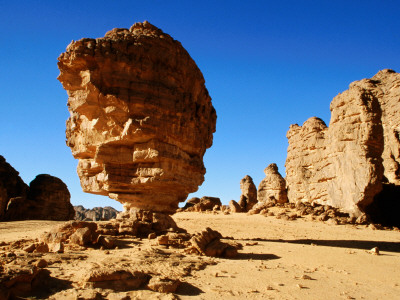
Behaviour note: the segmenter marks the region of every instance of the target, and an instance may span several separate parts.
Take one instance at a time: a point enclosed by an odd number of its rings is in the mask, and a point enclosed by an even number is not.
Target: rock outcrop
[[[127,209],[133,207],[162,212],[174,212],[178,207],[178,203],[184,201],[189,193],[195,192],[204,180],[205,168],[202,160],[206,150],[211,146],[216,126],[216,113],[212,105],[203,76],[193,60],[180,43],[148,22],[134,24],[130,29],[112,29],[102,38],[92,39],[86,38],[72,42],[58,59],[58,66],[61,72],[58,78],[68,93],[68,107],[71,115],[67,122],[67,145],[71,148],[73,156],[80,161],[77,168],[83,190],[90,193],[106,195],[124,204]]]
[[[61,179],[45,174],[40,174],[32,181],[28,187],[18,175],[19,173],[0,156],[0,221],[26,220],[30,219],[43,220],[69,220],[74,218],[74,209],[70,202],[70,194],[66,185]]]
[[[278,167],[275,163],[271,163],[264,171],[266,177],[260,182],[257,193],[257,200],[260,202],[265,202],[284,203],[288,202],[287,191],[286,186],[286,182],[285,180],[278,171]]]
[[[249,211],[257,202],[257,190],[255,186],[252,178],[248,175],[246,175],[240,182],[240,188],[242,192],[240,199],[238,203],[242,208],[243,211]]]
[[[288,187],[288,196],[291,202],[312,202],[341,208],[345,211],[359,216],[374,201],[374,197],[382,190],[382,182],[399,184],[399,145],[400,117],[398,113],[400,109],[400,75],[391,70],[384,70],[379,72],[372,78],[353,82],[348,90],[335,97],[331,103],[331,119],[329,127],[320,119],[314,117],[306,121],[303,126],[291,125],[287,135],[289,141],[288,154],[286,162],[286,179]]]
[[[86,209],[81,205],[77,206],[74,206],[75,214],[75,220],[83,221],[86,220],[96,221],[105,220],[115,219],[116,218],[119,211],[118,211],[112,207],[108,206],[103,208],[104,207],[95,207],[92,209]]]
[[[25,199],[27,195],[28,191],[28,187],[21,178],[16,170],[8,163],[6,161],[4,157],[0,155],[0,220],[4,219],[8,203],[11,199],[20,198]]]
[[[209,211],[216,209],[220,209],[222,205],[220,198],[207,196],[205,196],[201,198],[192,198],[188,200],[187,204],[189,204],[190,205],[185,206],[184,210],[190,212],[198,212],[210,210]]]

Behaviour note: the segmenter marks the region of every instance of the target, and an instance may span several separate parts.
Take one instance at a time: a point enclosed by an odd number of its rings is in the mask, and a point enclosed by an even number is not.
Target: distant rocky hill
[[[75,214],[75,220],[79,220],[81,221],[86,220],[86,221],[90,220],[95,221],[103,220],[107,220],[116,218],[116,217],[119,212],[120,211],[118,211],[112,207],[108,206],[103,208],[104,207],[95,207],[92,209],[87,209],[85,208],[81,205],[77,206],[74,206]]]

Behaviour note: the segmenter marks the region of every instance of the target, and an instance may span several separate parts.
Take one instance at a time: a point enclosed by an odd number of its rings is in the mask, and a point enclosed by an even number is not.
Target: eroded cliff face
[[[313,117],[306,121],[303,126],[291,125],[287,135],[289,143],[286,165],[288,196],[291,202],[303,201],[329,205],[341,208],[356,215],[364,212],[366,207],[372,203],[375,197],[382,189],[382,181],[399,184],[399,142],[398,133],[400,129],[400,75],[391,70],[383,70],[370,79],[365,79],[353,82],[348,90],[335,97],[331,103],[331,120],[328,128],[321,119]]]
[[[103,38],[91,39],[85,38],[71,43],[59,58],[58,66],[61,72],[58,78],[68,93],[68,107],[71,115],[67,122],[67,145],[71,148],[73,156],[79,160],[77,171],[84,191],[95,194],[106,195],[124,204],[126,209],[133,207],[163,212],[173,212],[178,206],[178,202],[184,201],[189,193],[195,192],[204,180],[205,168],[203,162],[203,156],[207,148],[211,147],[216,125],[216,115],[201,72],[181,44],[148,22],[134,24],[130,29],[112,29]]]

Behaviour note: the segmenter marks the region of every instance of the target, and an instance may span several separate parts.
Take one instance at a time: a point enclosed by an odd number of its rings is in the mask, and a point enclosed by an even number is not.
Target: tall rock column
[[[240,186],[242,193],[240,197],[240,199],[238,203],[243,210],[243,211],[247,211],[251,209],[257,202],[257,190],[252,178],[248,175],[246,175],[240,182]]]
[[[203,159],[206,149],[211,147],[216,126],[216,115],[201,72],[193,60],[180,43],[148,22],[134,24],[130,29],[112,29],[102,38],[92,39],[86,38],[72,42],[58,59],[58,66],[61,72],[58,78],[68,93],[68,108],[71,115],[67,122],[67,144],[71,149],[73,156],[79,160],[77,171],[84,191],[91,193],[108,196],[124,204],[126,210],[131,207],[162,212],[173,212],[189,193],[195,192],[204,180],[205,169]]]

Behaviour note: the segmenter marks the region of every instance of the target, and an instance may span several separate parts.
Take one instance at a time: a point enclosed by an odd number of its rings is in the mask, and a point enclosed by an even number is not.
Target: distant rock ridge
[[[23,182],[18,173],[11,165],[7,163],[4,157],[0,156],[0,221],[25,220],[70,220],[74,218],[74,210],[70,202],[70,194],[66,185],[61,179],[47,174],[43,174],[37,175],[35,179],[30,183],[29,187]]]
[[[90,221],[88,220],[95,221],[106,220],[115,219],[120,212],[112,207],[108,206],[104,207],[95,207],[91,209],[87,209],[82,206],[83,205],[77,205],[79,206],[74,206],[75,214],[75,220],[80,221]]]
[[[125,209],[136,208],[155,211],[173,213],[178,207],[178,203],[184,201],[189,193],[195,192],[204,180],[205,168],[203,162],[203,157],[207,148],[211,147],[216,126],[216,113],[205,85],[204,77],[196,64],[181,44],[163,31],[147,22],[134,24],[130,29],[116,28],[106,33],[104,37],[95,39],[85,38],[71,43],[58,59],[58,66],[60,70],[59,80],[68,93],[68,108],[71,115],[67,122],[66,137],[74,157],[79,160],[77,169],[83,191],[95,194],[106,195],[124,204]]]
[[[321,119],[314,117],[309,119],[301,126],[291,125],[287,135],[289,144],[286,162],[286,178],[288,189],[288,197],[290,202],[303,202],[316,203],[340,208],[357,216],[366,211],[382,190],[384,184],[400,185],[400,157],[399,153],[400,149],[399,133],[400,129],[400,74],[388,69],[379,72],[370,79],[365,79],[351,83],[349,89],[335,97],[330,105],[331,117],[329,128]]]

